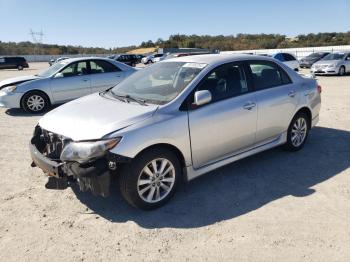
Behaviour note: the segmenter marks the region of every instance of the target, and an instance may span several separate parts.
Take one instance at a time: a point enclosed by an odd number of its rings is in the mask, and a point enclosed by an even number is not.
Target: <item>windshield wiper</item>
[[[130,101],[137,102],[138,104],[147,106],[146,102],[145,100],[136,98],[129,95],[119,95],[115,94],[112,90],[110,93],[115,97],[121,100],[124,99],[126,99],[128,103]]]

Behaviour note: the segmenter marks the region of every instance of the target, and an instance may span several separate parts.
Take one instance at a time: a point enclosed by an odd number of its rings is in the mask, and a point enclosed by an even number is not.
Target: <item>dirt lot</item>
[[[289,153],[277,148],[238,162],[204,176],[181,188],[171,202],[163,208],[149,212],[139,211],[126,204],[116,189],[108,199],[98,198],[71,188],[64,190],[49,190],[45,188],[46,178],[39,169],[30,167],[31,162],[27,145],[39,116],[28,115],[19,110],[0,109],[0,261],[163,261],[325,261],[350,261],[350,77],[317,77],[323,88],[323,101],[320,123],[312,131],[304,149],[296,153]],[[36,73],[37,69],[48,66],[39,63],[24,71],[0,70],[0,80],[13,76]]]

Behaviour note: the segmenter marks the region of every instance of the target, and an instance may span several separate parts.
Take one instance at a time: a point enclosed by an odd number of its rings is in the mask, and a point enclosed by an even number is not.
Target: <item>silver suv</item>
[[[321,100],[321,88],[314,79],[304,78],[285,65],[271,58],[247,55],[243,56],[223,55],[199,55],[166,60],[138,71],[111,89],[104,92],[92,94],[66,104],[53,110],[40,119],[30,143],[30,148],[33,164],[60,181],[73,180],[79,183],[81,190],[90,190],[95,194],[106,196],[109,192],[111,176],[118,175],[120,182],[120,190],[125,199],[135,207],[146,209],[159,207],[169,200],[179,185],[182,177],[186,180],[191,180],[210,171],[256,153],[281,145],[289,150],[296,151],[304,147],[309,131],[318,122]]]

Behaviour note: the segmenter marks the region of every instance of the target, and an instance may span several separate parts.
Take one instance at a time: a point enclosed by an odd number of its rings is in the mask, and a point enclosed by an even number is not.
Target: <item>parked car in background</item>
[[[162,60],[165,60],[173,58],[188,56],[198,55],[211,54],[213,53],[205,52],[200,52],[202,53],[196,52],[192,52],[190,53],[171,53],[166,55]]]
[[[142,58],[146,56],[140,54],[138,55],[136,55],[137,61],[137,63],[141,63]]]
[[[287,150],[296,151],[302,149],[308,136],[310,129],[318,122],[321,100],[320,95],[321,89],[314,78],[303,78],[283,63],[267,57],[247,55],[213,55],[188,56],[165,60],[138,71],[113,88],[105,92],[94,94],[66,104],[50,112],[40,119],[30,143],[30,150],[34,166],[41,168],[46,173],[64,182],[67,177],[77,178],[80,188],[104,196],[108,195],[112,175],[118,176],[120,189],[123,197],[133,206],[144,209],[156,208],[166,203],[176,191],[182,179],[191,180],[203,174],[238,160],[282,144]]]
[[[165,55],[163,54],[153,54],[151,55],[145,56],[145,57],[141,59],[141,62],[144,64],[148,64],[153,63],[158,61],[155,61],[155,58],[163,57]]]
[[[109,59],[93,57],[89,58],[81,58],[67,59],[54,64],[46,70],[34,76],[27,76],[8,79],[0,82],[0,107],[13,108],[21,108],[30,113],[39,113],[48,109],[51,105],[63,103],[92,93],[103,91],[113,86],[134,72],[135,69],[122,63]]]
[[[130,54],[119,54],[117,55],[113,55],[108,57],[108,58],[113,59],[119,62],[126,64],[130,66],[135,67],[138,62],[138,57],[137,59],[136,55]]]
[[[350,72],[350,51],[348,52],[341,52],[331,53],[327,55],[322,59],[312,65],[311,69],[311,73],[316,74],[324,74],[337,75],[335,74],[342,76],[349,72]]]
[[[316,62],[320,60],[324,57],[330,53],[328,52],[315,52],[317,53],[313,53],[305,57],[300,60],[300,68],[311,68],[312,65]]]
[[[154,55],[156,56],[152,58],[152,62],[154,63],[164,60],[164,59],[166,55],[167,54],[156,54],[158,55]]]
[[[25,58],[23,57],[0,57],[0,69],[14,69],[23,70],[24,68],[28,68],[29,66]]]
[[[286,53],[277,53],[270,56],[282,62],[294,70],[297,71],[299,70],[299,62],[292,54]]]
[[[69,57],[61,57],[56,59],[52,59],[49,61],[49,65],[51,66],[55,63],[59,62],[66,59],[69,59]]]

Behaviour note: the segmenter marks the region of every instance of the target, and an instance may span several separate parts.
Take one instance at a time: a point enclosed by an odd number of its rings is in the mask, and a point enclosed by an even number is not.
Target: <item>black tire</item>
[[[303,112],[300,112],[295,115],[290,124],[287,133],[287,141],[284,145],[284,149],[290,151],[297,151],[303,148],[307,139],[309,132],[310,128],[311,128],[310,124],[310,120],[308,115],[307,114]],[[293,128],[296,124],[296,123],[299,119],[303,119],[304,122],[305,120],[306,128],[306,132],[304,137],[301,143],[300,144],[296,143],[293,142],[292,136],[293,132]]]
[[[153,63],[152,60],[150,60],[146,62],[148,63],[146,64],[152,64]]]
[[[122,195],[128,203],[137,208],[148,210],[154,209],[160,207],[170,200],[174,194],[178,185],[179,181],[181,181],[181,167],[180,162],[175,153],[165,148],[152,148],[152,150],[148,150],[142,153],[138,156],[129,164],[125,165],[121,168],[120,175],[120,190]],[[138,189],[138,185],[139,177],[144,176],[142,172],[145,167],[151,164],[151,162],[155,160],[162,158],[170,161],[174,168],[173,177],[174,175],[174,181],[172,185],[172,188],[168,191],[169,193],[162,195],[165,197],[156,202],[151,203],[142,199],[139,193]],[[148,185],[153,187],[156,185]],[[149,187],[146,184],[145,187]],[[154,196],[154,192],[152,195]]]
[[[345,67],[343,66],[342,65],[339,69],[338,75],[340,76],[344,76],[345,74]]]
[[[50,106],[50,102],[48,96],[44,93],[40,91],[29,91],[29,92],[25,94],[21,100],[21,105],[22,109],[29,113],[37,114],[40,113],[44,112],[48,110]],[[38,98],[40,100],[38,101],[43,101],[43,106],[35,110],[33,106],[31,109],[30,103],[29,101],[34,98]]]
[[[23,70],[23,66],[19,65],[17,67],[18,70]]]

